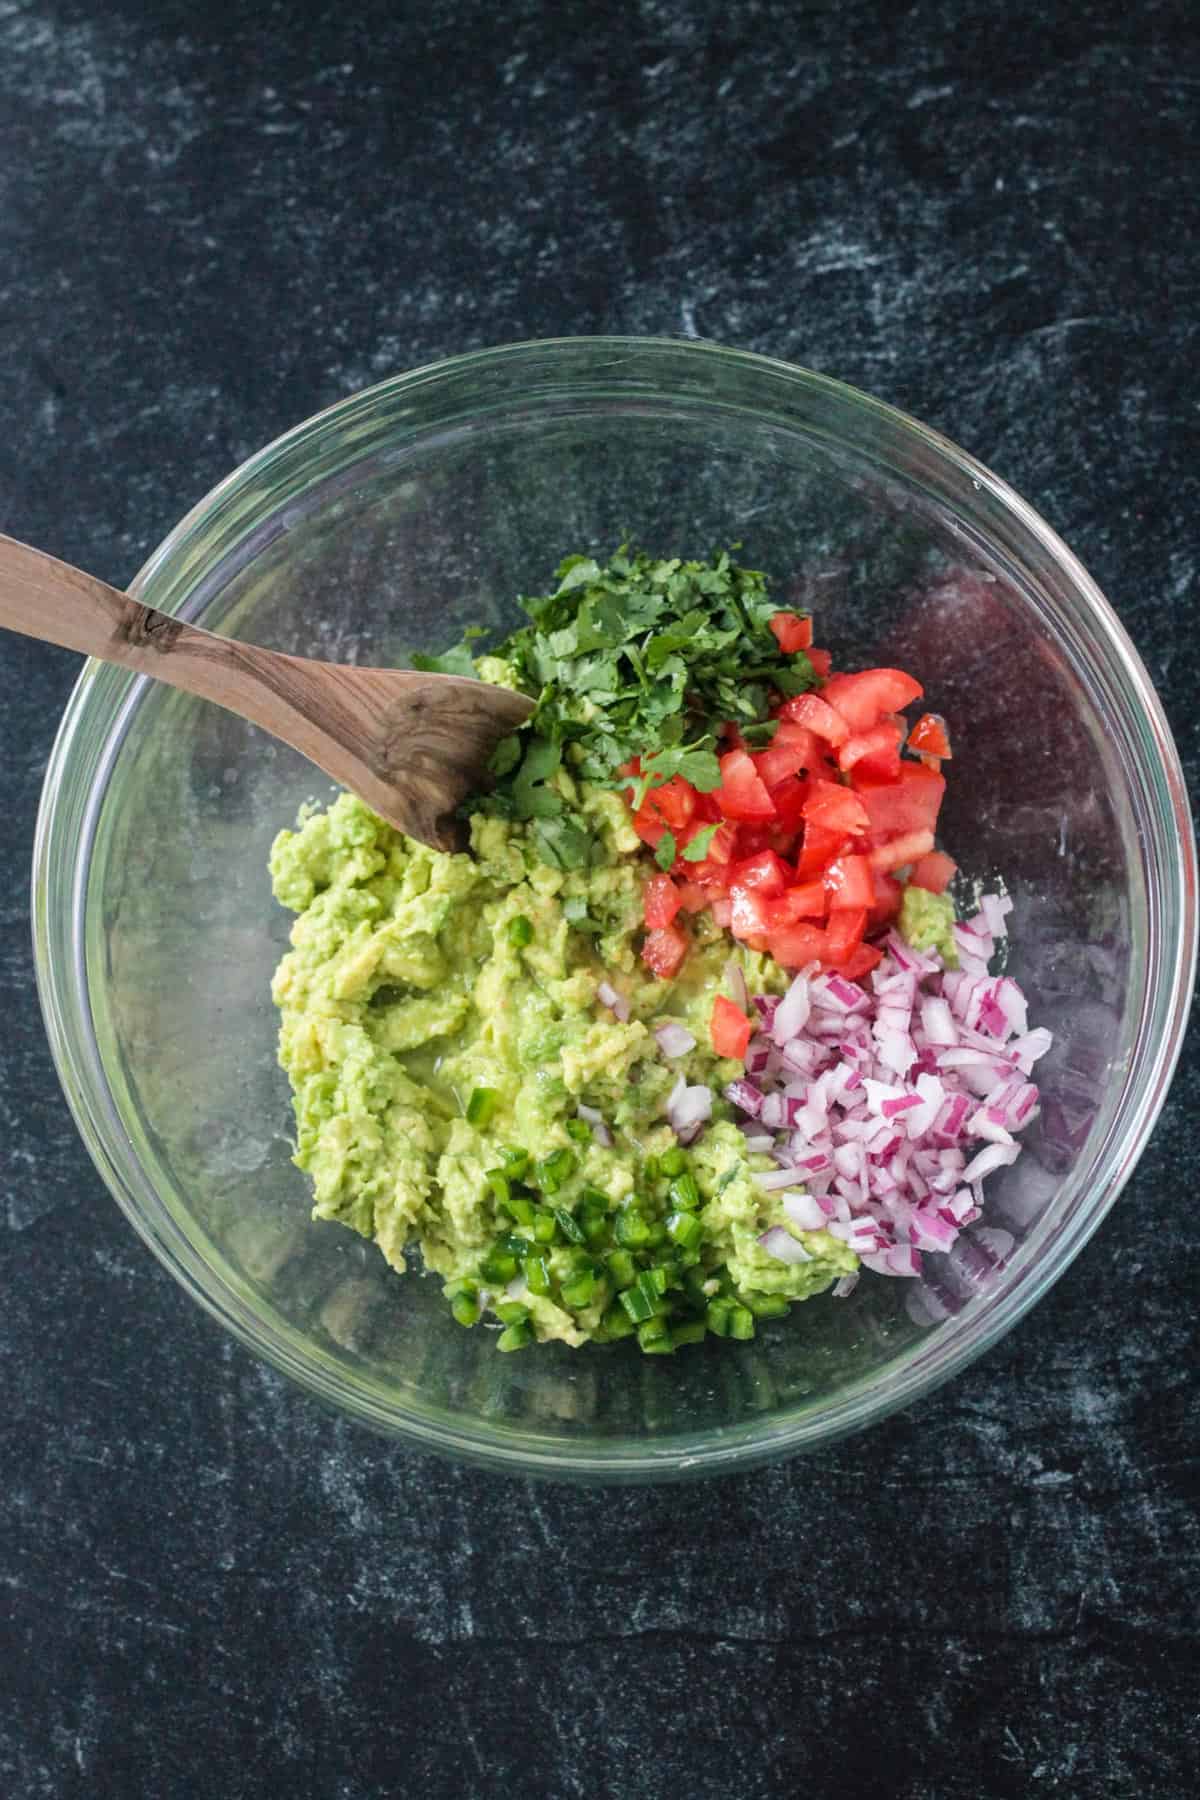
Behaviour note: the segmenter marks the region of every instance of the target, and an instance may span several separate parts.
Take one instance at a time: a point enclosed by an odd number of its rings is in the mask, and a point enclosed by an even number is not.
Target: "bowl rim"
[[[822,1412],[795,1425],[748,1423],[711,1441],[606,1439],[570,1447],[526,1429],[499,1436],[493,1428],[391,1401],[385,1408],[342,1370],[335,1381],[317,1366],[298,1332],[268,1324],[224,1286],[165,1212],[157,1220],[133,1191],[131,1159],[122,1162],[119,1122],[98,1054],[79,1059],[74,1025],[91,1019],[81,930],[73,930],[74,954],[56,955],[54,899],[66,894],[76,926],[82,921],[92,838],[86,830],[68,839],[69,882],[60,870],[61,809],[69,763],[97,681],[108,666],[88,661],[69,698],[47,763],[34,840],[32,918],[37,987],[53,1059],[77,1128],[106,1186],[139,1234],[195,1301],[250,1349],[335,1410],[420,1448],[516,1475],[585,1481],[646,1482],[750,1467],[835,1441],[934,1392],[1003,1337],[1070,1266],[1114,1204],[1149,1139],[1178,1061],[1192,999],[1197,955],[1197,870],[1190,807],[1180,761],[1161,702],[1128,635],[1100,588],[1061,538],[1013,488],[948,438],[895,407],[834,378],[783,360],[694,338],[612,336],[540,338],[488,347],[425,363],[345,396],[281,434],[232,470],[187,512],[150,554],[128,588],[141,599],[227,502],[268,478],[272,467],[310,439],[340,428],[358,413],[429,383],[534,358],[651,354],[694,364],[707,358],[825,396],[852,417],[869,417],[917,443],[993,497],[1020,525],[1070,585],[1073,599],[1115,656],[1150,739],[1161,788],[1159,812],[1174,825],[1174,904],[1164,907],[1173,980],[1159,1037],[1130,1079],[1102,1191],[1046,1249],[1042,1262],[943,1349],[933,1368],[924,1365],[918,1346],[891,1370],[887,1393],[873,1392],[874,1377],[852,1383]],[[93,817],[107,782],[108,765],[88,789]],[[106,732],[107,745],[120,735],[119,717]]]

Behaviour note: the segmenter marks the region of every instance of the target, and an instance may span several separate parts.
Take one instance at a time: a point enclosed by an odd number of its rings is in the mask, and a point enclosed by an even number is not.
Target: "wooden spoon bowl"
[[[464,677],[326,663],[272,651],[211,633],[147,606],[82,571],[0,533],[0,627],[62,646],[159,680],[223,706],[296,749],[401,831],[442,851],[464,848],[464,830],[455,810],[470,793],[486,785],[488,760],[497,743],[527,719],[534,705],[525,695]]]

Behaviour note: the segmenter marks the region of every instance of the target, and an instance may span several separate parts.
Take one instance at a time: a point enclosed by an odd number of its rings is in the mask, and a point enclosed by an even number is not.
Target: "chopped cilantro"
[[[412,666],[419,671],[464,676],[472,679],[476,674],[472,642],[484,634],[481,627],[467,628],[462,642],[440,655],[428,655],[414,652],[411,657]]]
[[[527,723],[500,744],[491,761],[492,789],[471,797],[462,810],[531,822],[534,847],[542,860],[562,870],[584,869],[595,860],[599,846],[558,772],[613,788],[631,786],[636,806],[650,789],[678,776],[702,793],[720,786],[718,730],[732,721],[751,744],[768,742],[773,730],[767,716],[773,695],[801,693],[820,684],[806,656],[782,653],[768,623],[777,609],[761,573],[739,567],[725,550],[708,562],[661,559],[622,546],[606,565],[577,554],[560,563],[553,593],[521,601],[530,622],[497,648],[537,706]],[[458,673],[471,673],[467,643],[441,658],[421,658],[416,666]],[[700,861],[713,835],[709,829],[685,848],[687,860]],[[666,869],[676,854],[674,839],[663,838],[657,860]],[[641,775],[622,780],[619,770],[639,757]]]
[[[660,870],[666,872],[670,870],[677,856],[676,840],[672,831],[666,829],[655,850],[655,860]]]
[[[682,854],[684,860],[691,862],[700,862],[706,857],[714,835],[718,828],[715,822],[701,828],[683,849]]]

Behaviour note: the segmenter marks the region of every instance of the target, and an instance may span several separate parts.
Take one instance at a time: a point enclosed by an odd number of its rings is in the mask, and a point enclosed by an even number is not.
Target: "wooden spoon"
[[[400,830],[443,851],[463,848],[464,835],[454,809],[486,781],[486,763],[496,744],[529,717],[533,704],[525,695],[468,678],[326,663],[271,651],[214,634],[148,607],[82,571],[0,534],[0,626],[148,675],[225,707],[295,748]]]

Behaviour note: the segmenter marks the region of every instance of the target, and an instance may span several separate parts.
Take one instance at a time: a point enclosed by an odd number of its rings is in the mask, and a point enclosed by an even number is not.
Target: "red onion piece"
[[[605,1006],[611,1010],[620,1022],[628,1022],[630,1015],[630,1008],[628,1000],[617,992],[615,988],[607,981],[603,981],[598,984],[596,991],[598,1000]]]
[[[812,1254],[782,1227],[776,1225],[761,1235],[758,1240],[759,1244],[769,1255],[782,1262],[793,1265],[813,1261]]]
[[[580,1103],[576,1110],[578,1118],[590,1126],[594,1140],[601,1148],[611,1148],[613,1143],[612,1135],[601,1113],[595,1109]]]
[[[666,1020],[655,1026],[655,1036],[661,1051],[668,1059],[675,1060],[690,1053],[696,1047],[696,1038],[682,1023],[672,1020]]]

